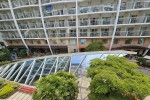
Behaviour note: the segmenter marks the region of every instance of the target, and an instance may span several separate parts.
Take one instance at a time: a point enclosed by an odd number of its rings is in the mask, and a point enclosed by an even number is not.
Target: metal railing
[[[12,24],[13,25],[9,24],[4,24],[6,25],[0,25],[0,30],[7,30],[16,29],[16,26]]]
[[[60,2],[75,2],[75,0],[42,0],[42,4],[47,3]]]
[[[1,2],[0,3],[0,9],[7,8],[9,8],[9,6],[8,2],[3,2],[5,1]]]
[[[16,19],[26,18],[35,17],[40,17],[40,12],[37,11],[33,12],[35,11],[31,12],[21,13],[16,13],[15,15]]]
[[[23,6],[32,5],[37,5],[38,3],[38,1],[36,0],[35,2],[32,0],[28,0],[28,2],[24,0],[16,0],[18,1],[13,1],[12,4],[13,9],[14,8]]]
[[[0,20],[4,20],[13,19],[11,14],[0,14]]]
[[[19,28],[22,29],[29,29],[32,28],[30,29],[35,28],[43,28],[43,27],[42,23],[30,23],[28,24],[18,24]]]

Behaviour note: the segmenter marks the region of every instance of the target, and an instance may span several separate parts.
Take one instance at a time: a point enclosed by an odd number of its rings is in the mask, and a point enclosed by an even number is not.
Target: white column
[[[115,36],[117,25],[118,20],[119,16],[120,8],[121,4],[121,0],[118,0],[117,12],[116,17],[114,28],[112,36],[112,38],[109,50],[113,49],[112,48]]]
[[[20,37],[21,37],[21,39],[27,50],[28,49],[29,49],[22,35],[17,23],[14,13],[11,2],[10,0],[8,0],[8,1],[10,8],[10,9],[13,19],[14,22]]]
[[[39,8],[42,22],[44,30],[44,31],[48,45],[51,53],[53,56],[53,52],[51,48],[50,43],[48,39],[48,35],[47,34],[45,25],[44,20],[43,16],[44,17],[43,15],[42,8],[41,0],[39,0]]]
[[[79,28],[79,24],[78,21],[79,23],[78,18],[78,0],[76,0],[76,30],[77,42],[77,50],[79,53],[79,31],[78,26]]]

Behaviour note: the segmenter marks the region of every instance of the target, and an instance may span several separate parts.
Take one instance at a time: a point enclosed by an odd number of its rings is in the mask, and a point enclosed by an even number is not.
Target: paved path
[[[138,68],[138,70],[150,76],[150,68],[147,68],[142,67]]]
[[[32,95],[30,94],[18,91],[6,99],[4,100],[33,100],[32,97]]]

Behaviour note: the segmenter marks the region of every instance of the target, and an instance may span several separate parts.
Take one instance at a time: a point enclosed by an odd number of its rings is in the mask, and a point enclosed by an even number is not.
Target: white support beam
[[[79,27],[78,14],[78,0],[76,0],[76,30],[77,42],[77,50],[79,53]]]
[[[57,57],[56,60],[55,72],[56,73],[57,72],[58,62],[59,57]]]
[[[74,73],[76,73],[82,64],[85,59],[87,55],[84,55],[84,56],[79,65],[75,71]]]
[[[72,59],[72,56],[69,57],[71,57],[70,60],[69,72],[69,74],[72,66],[72,61],[71,63]]]
[[[26,63],[26,60],[22,65],[21,67],[20,65],[21,68],[16,77],[14,81],[17,82],[18,79],[22,71],[23,70]]]
[[[11,71],[9,73],[6,77],[7,80],[14,71],[18,64],[19,63],[17,63],[13,65]]]
[[[110,46],[109,51],[111,51],[113,44],[115,36],[117,25],[120,11],[121,1],[122,0],[118,0],[117,11],[115,23],[113,32]]]
[[[11,65],[8,70],[4,73],[2,77],[6,76],[6,75],[11,71],[12,67]]]
[[[7,65],[4,69],[0,75],[1,76],[3,76],[3,73],[4,75],[7,70],[11,65]]]
[[[30,70],[26,80],[25,83],[26,85],[29,80],[31,74],[35,66],[36,60],[34,60]]]
[[[44,60],[44,65],[43,63],[42,70],[40,76],[41,79],[44,71],[44,70],[47,60],[46,62],[46,57]],[[51,59],[51,58],[50,57],[50,59]]]
[[[30,69],[34,62],[34,60],[26,70],[22,76],[17,82],[20,82],[25,75]]]
[[[51,74],[52,69],[53,69],[57,62],[57,59],[55,59],[55,60],[52,67],[51,68],[48,74]]]
[[[64,71],[67,66],[68,65],[71,58],[69,56],[68,60],[65,65],[63,71]]]
[[[41,0],[37,0],[39,1],[39,8],[41,17],[42,25],[43,25],[44,31],[48,45],[49,48],[52,55],[53,55],[53,51],[52,51],[50,43],[48,37],[45,25],[44,20],[44,16],[42,11],[42,7]]]
[[[44,62],[46,58],[45,58],[38,69],[29,83],[30,86],[31,84],[38,73],[41,68],[44,64]]]
[[[9,5],[12,17],[13,17],[13,21],[14,21],[16,27],[20,37],[27,50],[29,50],[29,49],[22,35],[17,23],[14,13],[12,5],[11,0],[8,0]]]

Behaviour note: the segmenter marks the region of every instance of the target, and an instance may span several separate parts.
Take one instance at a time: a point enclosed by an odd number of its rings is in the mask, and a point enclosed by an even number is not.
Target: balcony
[[[40,17],[40,12],[36,11],[37,12],[32,12],[20,13],[16,13],[15,15],[16,19],[29,18],[36,17]]]
[[[76,9],[74,8],[71,8],[67,9],[59,9],[51,10],[47,10],[43,11],[44,16],[54,16],[67,15],[75,14],[76,13]]]
[[[6,20],[13,19],[11,14],[0,14],[0,20]]]
[[[148,8],[150,8],[150,1],[137,1],[135,2],[122,2],[120,9],[120,10],[124,10],[135,9]]]
[[[145,30],[141,32],[141,36],[150,36],[150,30]]]
[[[9,6],[8,2],[3,2],[5,1],[1,2],[0,3],[0,9],[7,8],[9,8]]]
[[[113,32],[111,31],[101,31],[101,36],[112,36]]]
[[[7,30],[16,29],[15,25],[11,24],[13,25],[8,24],[10,25],[0,25],[0,30]]]
[[[81,32],[80,35],[80,37],[87,37],[87,35],[88,37],[87,32]]]
[[[43,28],[43,27],[42,23],[30,23],[28,24],[18,24],[19,28],[22,29],[28,29],[39,28]]]
[[[45,38],[45,34],[41,32],[39,32],[35,31],[37,32],[30,32],[26,33],[22,32],[22,36],[25,38]]]
[[[69,37],[76,37],[76,33],[72,32],[70,32]]]
[[[150,16],[144,16],[140,17],[135,17],[123,18],[119,18],[118,20],[118,24],[127,24],[140,23],[150,23]]]
[[[90,37],[96,37],[100,36],[100,33],[96,32],[91,32],[90,35]]]
[[[4,33],[3,35],[2,33],[2,38],[5,39],[13,39],[20,38],[19,34],[17,33]]]
[[[37,0],[34,2],[33,0],[29,0],[25,1],[26,0],[19,0],[21,1],[18,0],[17,1],[13,1],[12,4],[13,9],[14,8],[24,6],[33,5],[37,5],[38,4],[38,0]]]
[[[75,0],[42,0],[42,4],[46,3],[50,3],[59,2],[75,2]]]
[[[106,11],[116,11],[117,8],[115,7],[117,7],[114,3],[113,5],[111,4],[109,5],[100,5],[94,6],[84,7],[80,7],[78,12],[80,13],[78,14],[89,13],[101,12]]]
[[[60,33],[59,32],[58,37],[66,37],[66,34],[64,33]]]

